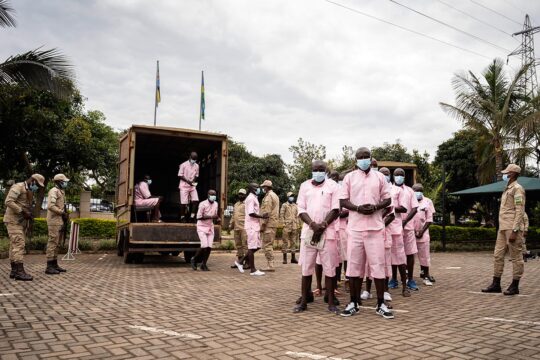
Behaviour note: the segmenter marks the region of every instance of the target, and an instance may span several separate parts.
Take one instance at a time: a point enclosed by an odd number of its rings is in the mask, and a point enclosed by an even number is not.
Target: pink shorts
[[[391,264],[394,265],[401,265],[406,264],[407,261],[404,247],[403,236],[402,234],[399,234],[395,235],[391,235],[392,237],[391,260]]]
[[[256,230],[248,229],[250,230],[246,230],[247,235],[247,239],[248,249],[253,250],[260,249],[262,246],[262,244],[260,236],[260,231]]]
[[[201,248],[212,248],[214,237],[214,232],[209,233],[202,231],[197,231],[201,244]]]
[[[430,267],[430,242],[428,241],[426,242],[418,242],[417,245],[418,251],[417,255],[421,266]]]
[[[348,236],[347,255],[348,263],[346,276],[351,277],[364,277],[366,272],[366,263],[369,264],[370,275],[374,278],[379,279],[385,279],[385,259],[384,236],[384,229],[372,231],[349,231]]]
[[[319,255],[323,270],[324,275],[330,277],[334,277],[337,265],[334,263],[337,256],[337,243],[335,239],[327,239],[325,243],[324,248],[320,251],[316,249],[302,245],[300,249],[302,276],[309,276],[313,275],[317,258]],[[300,240],[303,244],[303,239]]]
[[[392,249],[390,248],[385,248],[385,274],[387,278],[391,278],[392,276],[392,266],[391,268],[392,262]]]
[[[342,262],[347,260],[347,247],[348,237],[346,229],[341,229],[339,230],[339,234],[340,244],[339,242],[340,248],[340,252]]]
[[[185,205],[189,204],[190,201],[199,201],[198,194],[195,186],[188,188],[179,188],[180,192],[180,204]]]
[[[413,255],[417,253],[418,252],[416,240],[415,231],[413,230],[403,230],[403,239],[405,251],[406,256],[407,255]]]

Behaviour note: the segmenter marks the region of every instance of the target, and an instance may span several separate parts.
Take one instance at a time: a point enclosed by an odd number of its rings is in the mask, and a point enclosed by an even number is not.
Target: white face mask
[[[217,196],[215,195],[210,195],[209,194],[208,199],[210,202],[215,202],[217,198]]]

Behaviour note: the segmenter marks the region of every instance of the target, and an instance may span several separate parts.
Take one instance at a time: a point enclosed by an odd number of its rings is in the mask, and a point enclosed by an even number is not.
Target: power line
[[[501,13],[494,10],[474,0],[470,0],[470,1],[478,6],[479,6],[500,16],[519,25],[523,25],[521,23],[514,20]]]
[[[327,2],[353,12],[389,25],[393,26],[405,31],[424,37],[455,48],[490,60],[493,59],[480,53],[459,46],[437,38],[431,36],[396,24],[369,14],[365,13],[361,11],[344,5],[330,0],[324,0]]]
[[[393,3],[424,17],[443,25],[463,34],[464,34],[477,40],[488,44],[493,47],[497,48],[503,51],[507,54],[511,50],[506,49],[495,44],[489,41],[483,39],[475,35],[442,21],[435,18],[422,12],[400,3],[394,0],[389,1]]]
[[[475,20],[500,32],[505,34],[509,36],[513,39],[517,41],[518,40],[513,37],[512,38],[512,34],[493,25],[476,17],[449,4],[441,0],[437,0],[437,1],[450,8],[458,12]]]

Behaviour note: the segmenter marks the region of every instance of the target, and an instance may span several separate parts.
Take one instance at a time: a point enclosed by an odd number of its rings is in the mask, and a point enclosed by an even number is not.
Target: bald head
[[[390,176],[390,171],[387,167],[383,167],[379,169],[379,173],[380,171],[383,175],[387,176]]]
[[[368,159],[371,157],[371,153],[369,149],[366,147],[362,147],[358,148],[355,155],[356,155],[356,159]]]
[[[327,166],[326,162],[322,160],[314,160],[312,163],[312,171],[315,172],[326,172]]]

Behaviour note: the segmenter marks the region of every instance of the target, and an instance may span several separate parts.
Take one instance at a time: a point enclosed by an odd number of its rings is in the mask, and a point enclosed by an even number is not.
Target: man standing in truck
[[[180,179],[179,187],[180,195],[180,222],[184,222],[195,221],[195,215],[197,212],[197,207],[199,200],[196,187],[197,183],[197,179],[199,176],[199,165],[197,164],[198,154],[192,151],[189,159],[180,165],[178,175]],[[191,211],[190,216],[187,212],[188,204]]]

